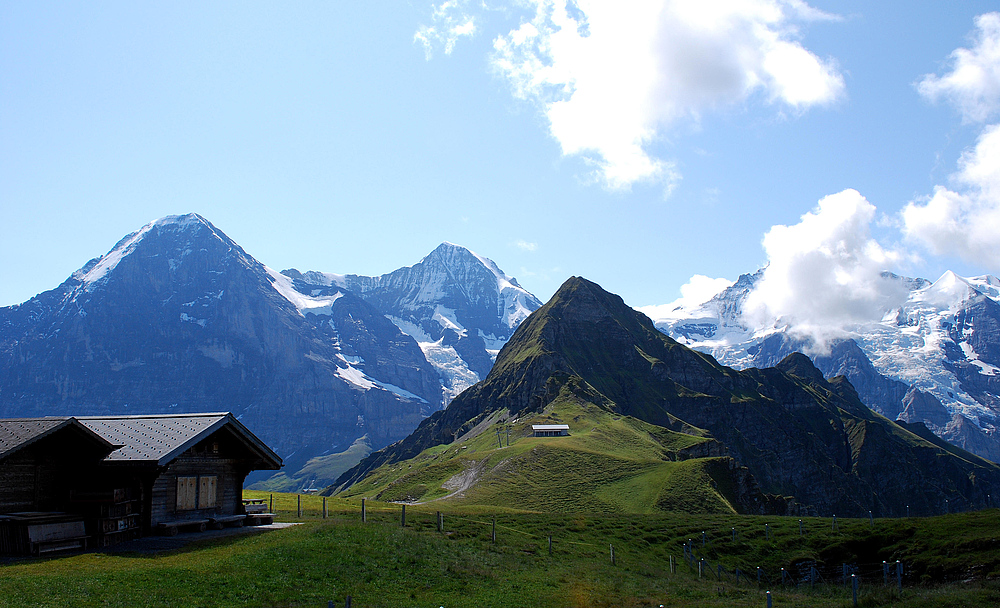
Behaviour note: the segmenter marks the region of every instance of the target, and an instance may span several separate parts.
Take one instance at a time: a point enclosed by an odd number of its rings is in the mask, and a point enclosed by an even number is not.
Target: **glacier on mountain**
[[[949,271],[933,282],[883,273],[883,279],[898,282],[909,293],[903,305],[885,310],[881,319],[839,328],[839,340],[854,340],[879,374],[936,398],[951,416],[947,423],[940,419],[922,420],[932,431],[962,446],[966,439],[956,436],[957,432],[969,433],[975,430],[963,426],[962,417],[978,427],[991,445],[990,450],[968,448],[994,460],[1000,452],[1000,398],[1000,326],[994,309],[1000,297],[1000,280],[993,276],[963,277]],[[710,354],[726,365],[739,369],[767,364],[764,353],[777,337],[819,359],[829,352],[784,320],[772,318],[762,321],[744,314],[744,304],[764,272],[742,275],[737,282],[703,302],[678,301],[675,305],[652,306],[639,308],[653,319],[656,328],[684,344]],[[887,407],[882,413],[892,417],[903,413]],[[878,411],[881,404],[868,404]]]

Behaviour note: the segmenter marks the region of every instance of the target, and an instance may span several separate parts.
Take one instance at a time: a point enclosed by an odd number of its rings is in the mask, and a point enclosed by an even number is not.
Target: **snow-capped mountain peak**
[[[809,351],[813,345],[792,327],[784,326],[780,320],[749,319],[743,305],[764,271],[743,276],[732,286],[703,303],[666,310],[659,306],[640,309],[650,315],[659,329],[683,343],[713,355],[724,364],[737,368],[772,365],[789,350],[804,350],[816,357],[817,365],[827,374],[846,373],[873,408],[892,418],[900,414],[907,386],[940,402],[941,415],[952,421],[942,427],[940,415],[924,420],[929,428],[955,443],[988,458],[1000,458],[1000,307],[1000,280],[993,276],[965,277],[949,271],[933,282],[883,273],[885,279],[898,282],[910,294],[902,305],[885,311],[880,319],[831,330],[837,337],[830,343],[855,342],[862,352],[840,349],[830,353]],[[864,363],[849,362],[839,356],[867,358],[874,367],[867,371]],[[982,436],[969,438],[974,431]]]
[[[541,302],[519,285],[515,278],[503,272],[495,262],[457,244],[444,242],[415,264],[375,277],[286,270],[282,274],[302,281],[301,293],[312,294],[313,288],[325,288],[324,295],[335,287],[358,295],[382,311],[400,330],[416,340],[428,360],[439,372],[448,400],[487,375],[499,351],[519,324],[532,312],[541,306]]]

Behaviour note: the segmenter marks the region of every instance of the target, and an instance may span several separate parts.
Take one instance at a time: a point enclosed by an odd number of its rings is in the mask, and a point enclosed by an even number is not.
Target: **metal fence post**
[[[851,577],[852,581],[852,591],[853,605],[856,606],[858,605],[857,595],[858,587],[858,580],[856,575],[852,573]]]

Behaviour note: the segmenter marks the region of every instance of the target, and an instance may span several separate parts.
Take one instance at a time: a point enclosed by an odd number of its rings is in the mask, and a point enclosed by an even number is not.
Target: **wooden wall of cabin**
[[[70,500],[72,492],[89,471],[93,469],[104,454],[103,448],[96,448],[89,442],[79,442],[73,432],[62,432],[43,439],[18,451],[0,462],[0,513],[8,513],[28,511],[71,511]]]
[[[226,434],[216,433],[185,452],[170,464],[157,478],[152,486],[149,524],[153,529],[159,522],[190,519],[202,519],[219,515],[230,515],[243,513],[242,498],[242,485],[249,471],[243,452]],[[196,478],[195,508],[178,509],[178,478]],[[200,508],[202,485],[199,480],[208,477],[216,477],[215,507]]]

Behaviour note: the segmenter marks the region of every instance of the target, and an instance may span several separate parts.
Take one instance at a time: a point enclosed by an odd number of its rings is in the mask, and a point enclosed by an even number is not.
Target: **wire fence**
[[[726,554],[741,543],[765,541],[777,544],[798,538],[804,540],[821,526],[835,534],[848,525],[856,532],[859,525],[875,527],[875,519],[844,520],[812,518],[807,526],[800,520],[782,520],[775,529],[769,524],[751,529],[745,526],[711,534],[706,531],[685,541],[668,543],[651,553],[649,543],[638,542],[618,533],[596,542],[573,539],[574,519],[587,519],[583,516],[564,515],[561,525],[553,525],[554,518],[529,525],[527,517],[509,513],[495,515],[428,510],[425,505],[361,502],[360,508],[340,501],[328,505],[325,497],[306,495],[269,496],[272,510],[279,515],[286,513],[303,520],[333,518],[404,527],[417,532],[435,532],[494,543],[508,544],[519,538],[521,551],[525,549],[524,541],[531,541],[532,552],[559,556],[571,551],[578,557],[590,557],[617,566],[625,559],[630,566],[651,569],[657,575],[686,575],[710,582],[764,590],[782,589],[800,591],[841,589],[857,603],[858,589],[886,589],[901,593],[910,580],[910,572],[902,561],[854,561],[831,564],[808,558],[793,559],[786,567],[765,567],[749,562],[736,551]],[[593,521],[613,516],[590,516]],[[538,530],[550,524],[551,531]],[[589,537],[600,536],[589,530]]]

